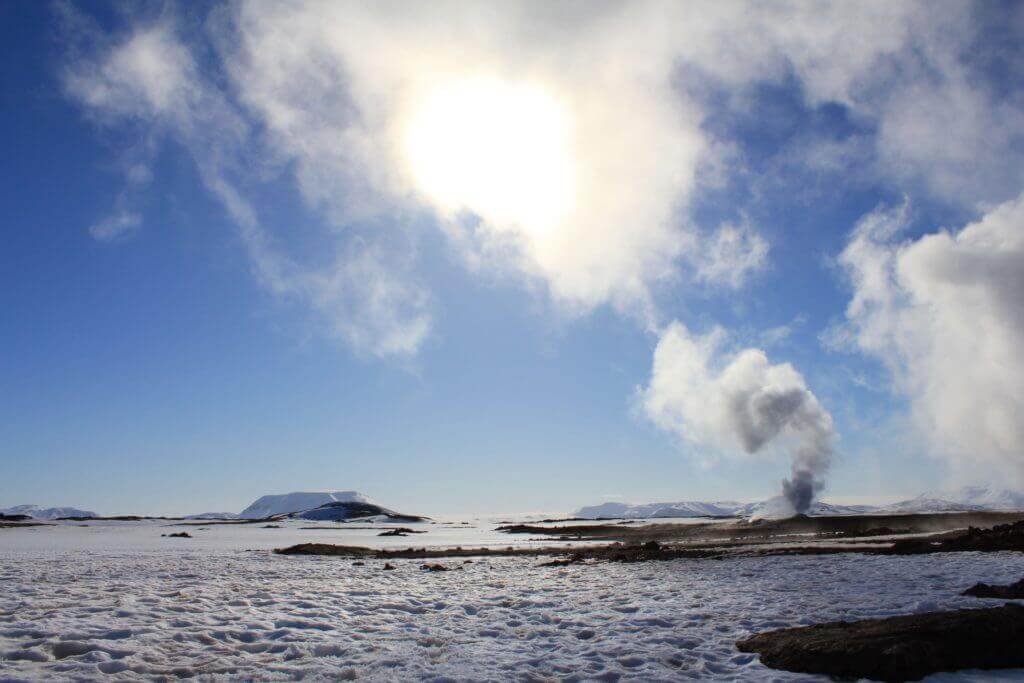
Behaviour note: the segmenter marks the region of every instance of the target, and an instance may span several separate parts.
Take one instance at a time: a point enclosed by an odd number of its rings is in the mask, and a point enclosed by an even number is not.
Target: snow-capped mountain
[[[1024,510],[1024,493],[990,486],[965,486],[958,489],[927,492],[917,497],[886,506],[880,511],[891,512],[938,512],[984,510]]]
[[[296,492],[262,496],[240,513],[238,517],[246,519],[260,519],[277,515],[308,511],[328,503],[337,502],[349,502],[375,504],[369,498],[356,491],[313,491],[311,492]]]
[[[734,501],[691,501],[639,504],[612,502],[599,505],[583,507],[576,511],[573,516],[586,519],[615,518],[633,519],[640,518],[694,517],[725,517],[730,516],[771,518],[791,515],[793,510],[778,497],[767,500],[750,503],[741,503]],[[826,516],[860,514],[873,511],[875,507],[864,505],[836,505],[815,501],[808,513],[813,516]]]
[[[926,493],[914,498],[887,505],[879,509],[881,512],[892,513],[926,513],[947,512],[980,510],[985,508],[974,505],[959,503],[942,498],[936,497],[934,493]]]
[[[1024,510],[1024,492],[989,486],[965,486],[955,490],[937,493],[938,496],[966,505],[974,505],[991,510]]]
[[[573,513],[574,517],[589,519],[610,518],[622,518],[626,519],[641,518],[732,516],[743,504],[733,501],[704,502],[700,501],[682,501],[676,502],[633,504],[617,502],[609,502],[598,505],[582,507]]]
[[[206,512],[198,514],[185,516],[185,519],[190,520],[229,520],[240,519],[240,515],[236,513],[226,512]]]
[[[737,510],[735,514],[742,517],[769,519],[787,517],[794,513],[790,503],[779,495],[770,499],[745,505]],[[876,511],[876,507],[868,505],[843,505],[831,504],[821,501],[814,501],[806,514],[810,516],[835,516],[865,514]]]
[[[36,519],[43,519],[50,520],[67,517],[98,517],[97,513],[70,507],[59,507],[43,508],[37,505],[31,504],[23,504],[4,509],[0,509],[0,514],[11,515],[27,515]]]

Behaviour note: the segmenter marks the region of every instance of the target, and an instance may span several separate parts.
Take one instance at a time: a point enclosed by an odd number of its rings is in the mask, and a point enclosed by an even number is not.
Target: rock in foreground
[[[1024,551],[1024,519],[1012,523],[997,525],[989,529],[971,527],[965,532],[937,540],[933,538],[917,538],[896,540],[891,549],[884,551],[888,554],[920,554],[940,552],[979,552]]]
[[[1024,607],[1008,603],[1004,607],[937,612],[851,622],[838,622],[766,632],[738,642],[739,651],[760,653],[762,663],[770,667],[795,672],[821,674],[853,679],[864,678],[887,681],[917,680],[935,672],[968,669],[1024,668]]]
[[[961,595],[983,598],[1014,599],[1024,599],[1024,579],[1008,585],[991,585],[983,583],[979,583],[964,591]]]

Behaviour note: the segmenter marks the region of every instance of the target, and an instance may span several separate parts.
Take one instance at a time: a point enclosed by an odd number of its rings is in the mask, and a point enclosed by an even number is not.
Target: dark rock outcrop
[[[971,669],[1024,668],[1024,607],[1008,604],[1002,607],[927,613],[851,622],[838,622],[766,632],[738,642],[739,651],[760,653],[762,663],[769,667],[793,672],[821,674],[850,679],[865,678],[886,681],[917,680],[935,672]]]
[[[964,591],[961,595],[983,598],[1014,599],[1024,599],[1024,579],[1008,585],[992,585],[979,583]]]
[[[896,541],[886,554],[924,554],[938,552],[973,552],[1024,551],[1024,519],[1013,523],[998,525],[988,529],[971,527],[965,532],[956,534],[948,538],[938,539],[903,539]]]
[[[424,521],[428,518],[418,516],[398,513],[383,507],[370,503],[355,501],[336,501],[325,504],[313,509],[291,515],[295,518],[318,521],[345,521],[370,517],[386,517],[389,521],[400,522],[417,522]]]
[[[441,572],[450,571],[454,569],[461,569],[461,567],[452,567],[438,563],[426,563],[421,565],[420,569],[426,571],[437,572]]]
[[[373,549],[365,547],[315,543],[305,543],[273,551],[277,554],[286,555],[320,555],[352,557],[374,557],[379,556],[379,552]]]
[[[426,533],[426,531],[419,530],[415,530],[405,527],[398,527],[381,532],[377,535],[380,537],[388,537],[392,536],[397,537],[407,536],[410,534],[415,534]]]

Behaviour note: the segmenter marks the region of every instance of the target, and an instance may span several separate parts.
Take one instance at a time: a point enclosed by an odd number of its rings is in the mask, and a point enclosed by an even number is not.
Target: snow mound
[[[328,503],[339,502],[350,502],[374,504],[369,498],[358,492],[350,491],[318,491],[296,492],[285,494],[266,495],[259,498],[239,514],[239,518],[250,519],[260,519],[277,515],[296,513],[314,509]]]
[[[100,516],[97,513],[72,507],[59,507],[43,508],[37,505],[31,504],[24,504],[2,509],[0,509],[0,514],[11,515],[27,515],[36,519],[43,519],[50,520],[68,517],[87,517],[91,518]]]

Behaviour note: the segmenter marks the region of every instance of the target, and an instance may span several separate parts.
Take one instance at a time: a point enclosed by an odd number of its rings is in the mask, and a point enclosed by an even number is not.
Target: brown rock
[[[766,632],[738,642],[739,651],[760,653],[762,663],[773,668],[796,672],[822,674],[851,679],[864,678],[887,681],[917,680],[935,672],[968,669],[1024,668],[1024,607],[1008,603],[1004,607],[927,613],[851,622],[838,622]]]

